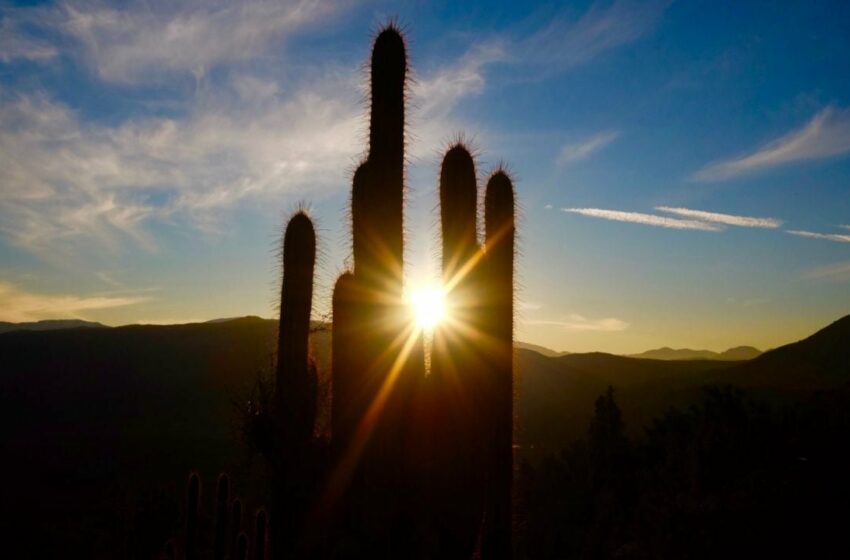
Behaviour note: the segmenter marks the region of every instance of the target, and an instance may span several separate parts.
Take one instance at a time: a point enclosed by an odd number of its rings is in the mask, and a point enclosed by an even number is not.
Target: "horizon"
[[[249,319],[254,319],[264,321],[277,321],[277,317],[265,317],[254,315],[244,315],[240,316],[223,317],[183,322],[160,322],[146,323],[142,322],[115,324],[108,324],[76,318],[41,319],[37,321],[16,323],[12,322],[0,321],[0,323],[15,324],[36,324],[46,322],[72,322],[76,321],[94,324],[108,328],[117,328],[137,326],[182,326],[215,323],[221,323]],[[609,354],[628,357],[650,352],[667,350],[676,351],[691,351],[698,352],[707,351],[720,354],[726,351],[744,348],[757,350],[760,355],[776,349],[805,339],[817,333],[850,316],[846,315],[834,320],[803,337],[775,347],[760,348],[744,343],[724,348],[689,348],[664,346],[648,348],[641,351],[628,354],[609,352]],[[564,354],[607,353],[596,350],[590,350],[582,352],[577,352],[566,349],[551,348],[515,338],[513,344],[539,347],[544,350]],[[312,322],[331,324],[323,319],[312,318]]]
[[[366,125],[364,62],[371,46],[365,32],[395,16],[407,33],[415,82],[410,83],[406,276],[412,284],[433,281],[439,271],[435,208],[439,151],[458,137],[470,139],[481,177],[502,157],[514,175],[520,208],[515,339],[561,351],[631,354],[662,347],[722,350],[747,344],[765,351],[806,337],[850,312],[850,63],[845,25],[850,7],[838,2],[735,7],[735,19],[682,2],[547,4],[338,5],[296,2],[275,4],[166,3],[1,5],[3,37],[0,56],[0,321],[20,322],[72,317],[107,324],[180,324],[236,316],[273,316],[280,272],[276,249],[284,222],[296,208],[307,206],[318,227],[321,259],[317,268],[315,319],[327,314],[333,282],[349,261],[347,195]]]

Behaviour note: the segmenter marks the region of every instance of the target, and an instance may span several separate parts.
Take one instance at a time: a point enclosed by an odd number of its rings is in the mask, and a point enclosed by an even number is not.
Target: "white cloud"
[[[692,177],[695,181],[719,181],[762,169],[766,169],[788,163],[820,159],[841,155],[850,152],[850,109],[826,107],[815,115],[805,126],[771,142],[751,154],[729,160],[712,163],[696,172]]]
[[[641,213],[601,209],[591,208],[562,208],[561,210],[565,212],[574,213],[586,216],[624,222],[628,222],[673,229],[681,229],[711,231],[722,231],[722,227],[717,225],[700,221],[674,218]]]
[[[275,196],[320,198],[333,191],[347,189],[352,162],[363,149],[363,107],[358,97],[360,77],[357,68],[320,67],[283,88],[269,73],[245,63],[266,55],[279,62],[287,39],[345,9],[345,5],[292,0],[281,2],[129,2],[117,8],[100,3],[71,0],[59,6],[16,9],[10,19],[43,30],[65,54],[91,65],[101,79],[131,85],[159,80],[180,73],[201,76],[216,65],[229,64],[225,87],[204,80],[192,97],[161,101],[180,105],[179,116],[165,117],[158,113],[132,111],[123,121],[94,121],[43,92],[20,94],[0,90],[0,234],[13,244],[43,257],[68,254],[82,247],[119,249],[128,241],[153,252],[158,248],[154,223],[193,227],[206,232],[221,232],[229,209],[245,201],[267,200]],[[463,100],[481,93],[486,86],[486,67],[526,51],[529,44],[488,40],[471,47],[459,60],[424,73],[411,85],[412,157],[430,156],[459,128],[475,129],[454,111]],[[573,45],[588,41],[577,57],[570,53],[565,68],[621,43],[626,16],[639,8],[619,2],[606,9],[593,7],[576,21],[559,20],[562,31],[569,27]],[[553,28],[535,35],[534,44],[558,44]],[[624,40],[637,36],[629,31]]]
[[[97,2],[69,2],[62,7],[57,26],[60,31],[74,38],[82,47],[85,58],[104,80],[129,83],[177,72],[201,76],[218,64],[237,62],[261,55],[271,46],[282,48],[281,44],[287,37],[298,33],[340,11],[343,3],[314,0],[283,0],[272,2],[248,0],[195,0],[176,2],[168,0],[155,0],[144,2],[131,2],[117,9]]]
[[[783,221],[773,218],[761,218],[735,215],[718,213],[682,208],[659,206],[656,210],[702,221],[742,227],[761,228],[775,229],[781,226]]]
[[[850,261],[847,261],[819,267],[810,270],[804,275],[808,278],[818,280],[822,280],[839,282],[850,281]]]
[[[567,13],[562,13],[555,16],[542,28],[520,43],[517,48],[526,63],[540,66],[547,72],[562,71],[585,63],[607,51],[634,42],[652,30],[670,2],[666,1],[635,2],[619,0],[606,7],[596,2],[576,20]]]
[[[611,332],[617,332],[622,331],[628,328],[630,324],[620,319],[613,318],[590,319],[578,314],[572,314],[563,320],[529,320],[523,321],[528,325],[549,325],[563,328],[567,330],[578,331]]]
[[[85,318],[83,313],[87,311],[99,310],[136,304],[143,302],[147,298],[137,297],[115,297],[39,294],[25,291],[8,282],[0,281],[0,320],[12,322],[26,322],[54,318]]]
[[[18,59],[23,59],[33,61],[43,61],[51,59],[57,56],[58,52],[56,48],[48,43],[23,32],[18,24],[21,18],[15,10],[13,15],[8,15],[0,20],[0,61],[6,63]]]
[[[596,134],[577,143],[567,144],[563,146],[556,161],[557,165],[563,166],[586,159],[596,152],[609,144],[619,137],[620,133],[617,131],[604,131]]]
[[[829,240],[839,242],[850,243],[850,234],[827,234],[802,230],[786,230],[787,233],[797,236],[809,238]]]
[[[151,250],[156,243],[144,226],[152,219],[184,221],[204,230],[216,230],[219,213],[245,198],[281,194],[295,195],[308,189],[314,197],[347,183],[347,170],[357,150],[361,111],[357,100],[355,75],[329,71],[320,83],[306,84],[285,99],[258,104],[217,100],[201,103],[186,119],[140,118],[110,126],[87,124],[72,110],[42,95],[19,96],[2,102],[0,112],[0,231],[18,245],[37,252],[63,242],[86,237],[114,247],[116,232]]]
[[[471,47],[458,61],[437,68],[429,73],[417,76],[410,87],[411,100],[409,113],[412,124],[410,129],[413,140],[410,144],[410,155],[415,158],[430,157],[440,148],[444,146],[449,135],[461,126],[452,112],[462,100],[480,94],[486,86],[485,70],[487,65],[505,60],[505,52],[501,43],[491,42]],[[472,126],[467,124],[464,128],[468,129]]]
[[[850,230],[850,225],[840,224],[842,225],[838,226],[844,229]]]
[[[316,80],[300,83],[284,96],[276,82],[266,77],[236,72],[227,87],[198,99],[184,118],[136,117],[114,125],[91,124],[70,108],[41,94],[0,97],[0,233],[18,246],[45,257],[70,243],[96,241],[99,247],[118,248],[127,239],[148,250],[156,251],[156,239],[150,232],[151,221],[190,226],[211,233],[220,232],[226,212],[243,201],[285,196],[318,198],[348,187],[351,164],[362,151],[363,110],[358,87],[361,77],[356,68],[346,69],[327,67]],[[482,51],[420,78],[413,89],[412,118],[424,121],[411,145],[413,156],[434,153],[455,127],[451,109],[484,86],[483,65],[499,57],[498,50]]]

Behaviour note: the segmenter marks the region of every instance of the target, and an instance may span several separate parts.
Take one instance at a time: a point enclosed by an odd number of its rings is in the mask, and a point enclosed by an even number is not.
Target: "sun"
[[[443,290],[435,286],[422,286],[412,291],[409,299],[415,322],[418,328],[422,330],[429,331],[433,330],[446,316],[446,309]]]

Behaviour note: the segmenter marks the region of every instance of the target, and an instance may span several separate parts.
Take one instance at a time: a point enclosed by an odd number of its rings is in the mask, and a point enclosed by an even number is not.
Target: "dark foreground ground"
[[[775,350],[747,362],[645,360],[600,354],[574,354],[550,358],[529,350],[518,350],[515,406],[517,413],[517,557],[543,558],[850,557],[846,529],[850,516],[850,398],[850,318],[844,318],[804,341]],[[188,471],[198,468],[208,489],[219,471],[229,472],[246,504],[261,505],[267,500],[262,461],[250,457],[243,442],[239,410],[255,389],[257,376],[271,365],[275,322],[248,318],[225,322],[188,325],[74,329],[0,334],[0,405],[4,418],[0,448],[3,488],[1,494],[5,546],[23,558],[85,557],[92,558],[149,558],[161,549],[161,543],[179,530],[184,487]],[[321,330],[314,337],[315,353],[324,372],[330,334]]]

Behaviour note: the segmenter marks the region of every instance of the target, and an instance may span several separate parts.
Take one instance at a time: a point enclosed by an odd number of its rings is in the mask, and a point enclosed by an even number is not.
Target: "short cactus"
[[[223,473],[219,476],[217,488],[215,516],[215,530],[213,548],[213,560],[223,560],[225,557],[227,538],[228,521],[230,504],[229,505],[230,490],[229,477]]]

